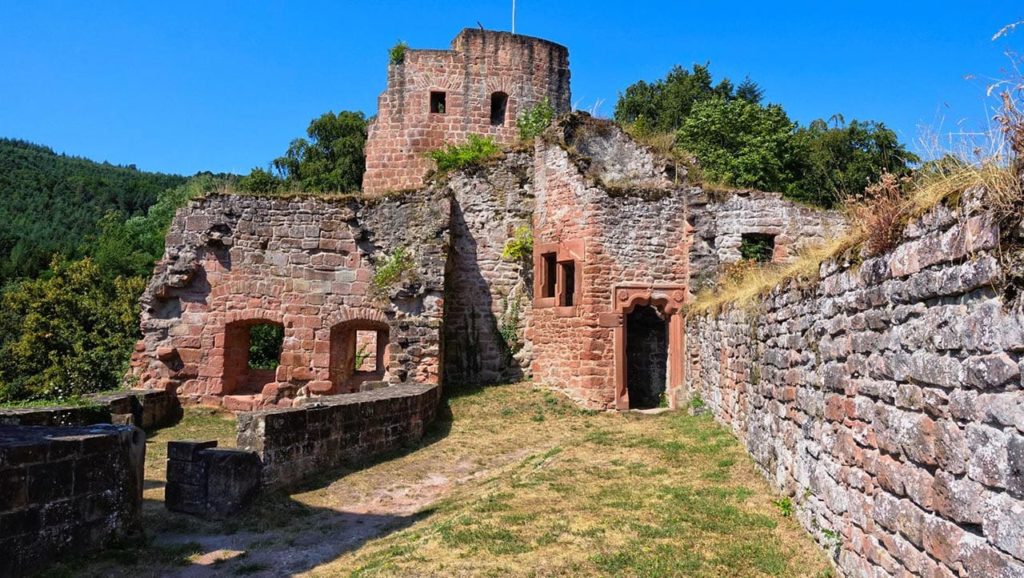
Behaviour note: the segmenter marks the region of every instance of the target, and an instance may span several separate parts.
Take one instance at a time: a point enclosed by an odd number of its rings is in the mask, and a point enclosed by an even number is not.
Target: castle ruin
[[[377,449],[418,436],[435,411],[439,388],[531,380],[595,409],[679,408],[694,395],[742,440],[763,473],[796,502],[799,519],[848,575],[1024,576],[1024,414],[1021,399],[1024,326],[1018,297],[997,287],[1009,275],[995,256],[1003,232],[981,202],[937,207],[909,223],[900,246],[874,258],[825,261],[816,287],[786,284],[772,291],[760,313],[731,308],[699,312],[688,308],[694,293],[752,242],[765,250],[764,259],[785,262],[802,247],[839,234],[846,225],[841,214],[801,206],[770,192],[706,190],[675,163],[640,145],[612,122],[569,111],[568,52],[550,42],[497,32],[464,30],[447,51],[407,50],[403,62],[391,64],[377,119],[370,129],[363,197],[338,200],[211,195],[179,210],[167,239],[167,250],[142,300],[142,337],[132,358],[132,373],[143,387],[176,392],[183,401],[257,411],[240,418],[240,446],[260,453],[268,480],[280,480],[337,462],[350,443]],[[470,134],[490,135],[507,150],[494,162],[434,179],[425,152],[467,139]],[[546,97],[560,115],[528,148],[518,147],[514,118]],[[255,325],[280,326],[284,336],[276,370],[253,367],[248,351]],[[532,239],[532,254],[509,257],[504,250],[526,230]]]

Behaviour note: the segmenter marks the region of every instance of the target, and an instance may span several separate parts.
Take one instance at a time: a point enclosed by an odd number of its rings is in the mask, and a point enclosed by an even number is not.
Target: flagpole
[[[512,0],[512,33],[515,34],[515,18],[516,4],[515,0]]]

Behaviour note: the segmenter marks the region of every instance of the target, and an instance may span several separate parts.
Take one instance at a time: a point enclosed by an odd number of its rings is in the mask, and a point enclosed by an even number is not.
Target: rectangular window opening
[[[741,237],[740,251],[741,259],[755,262],[764,263],[773,261],[775,246],[775,235],[756,233],[744,233]]]
[[[557,258],[556,253],[547,253],[542,255],[544,269],[543,272],[544,276],[543,278],[542,293],[541,297],[546,298],[552,298],[556,296],[557,276]]]
[[[559,262],[559,273],[562,284],[562,291],[560,295],[560,306],[573,306],[575,303],[575,261]]]
[[[446,110],[446,92],[431,91],[430,96],[430,113],[445,114]]]

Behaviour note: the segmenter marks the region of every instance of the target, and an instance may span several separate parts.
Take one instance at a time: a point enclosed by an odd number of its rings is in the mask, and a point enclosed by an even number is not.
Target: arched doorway
[[[669,347],[668,324],[656,308],[649,305],[635,307],[625,318],[626,332],[626,383],[630,409],[646,409],[658,407],[662,404],[667,388]]]

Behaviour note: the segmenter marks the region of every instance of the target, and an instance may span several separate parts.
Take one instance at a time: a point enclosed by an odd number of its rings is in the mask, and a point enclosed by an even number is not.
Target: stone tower
[[[515,122],[520,112],[547,98],[557,114],[568,112],[570,107],[568,48],[545,40],[515,34],[477,29],[465,29],[452,41],[450,50],[407,49],[403,62],[389,65],[387,88],[378,99],[378,116],[369,129],[363,190],[370,194],[422,187],[424,177],[434,164],[424,154],[445,145],[463,143],[469,134],[487,135],[500,144],[511,144],[518,138]]]

